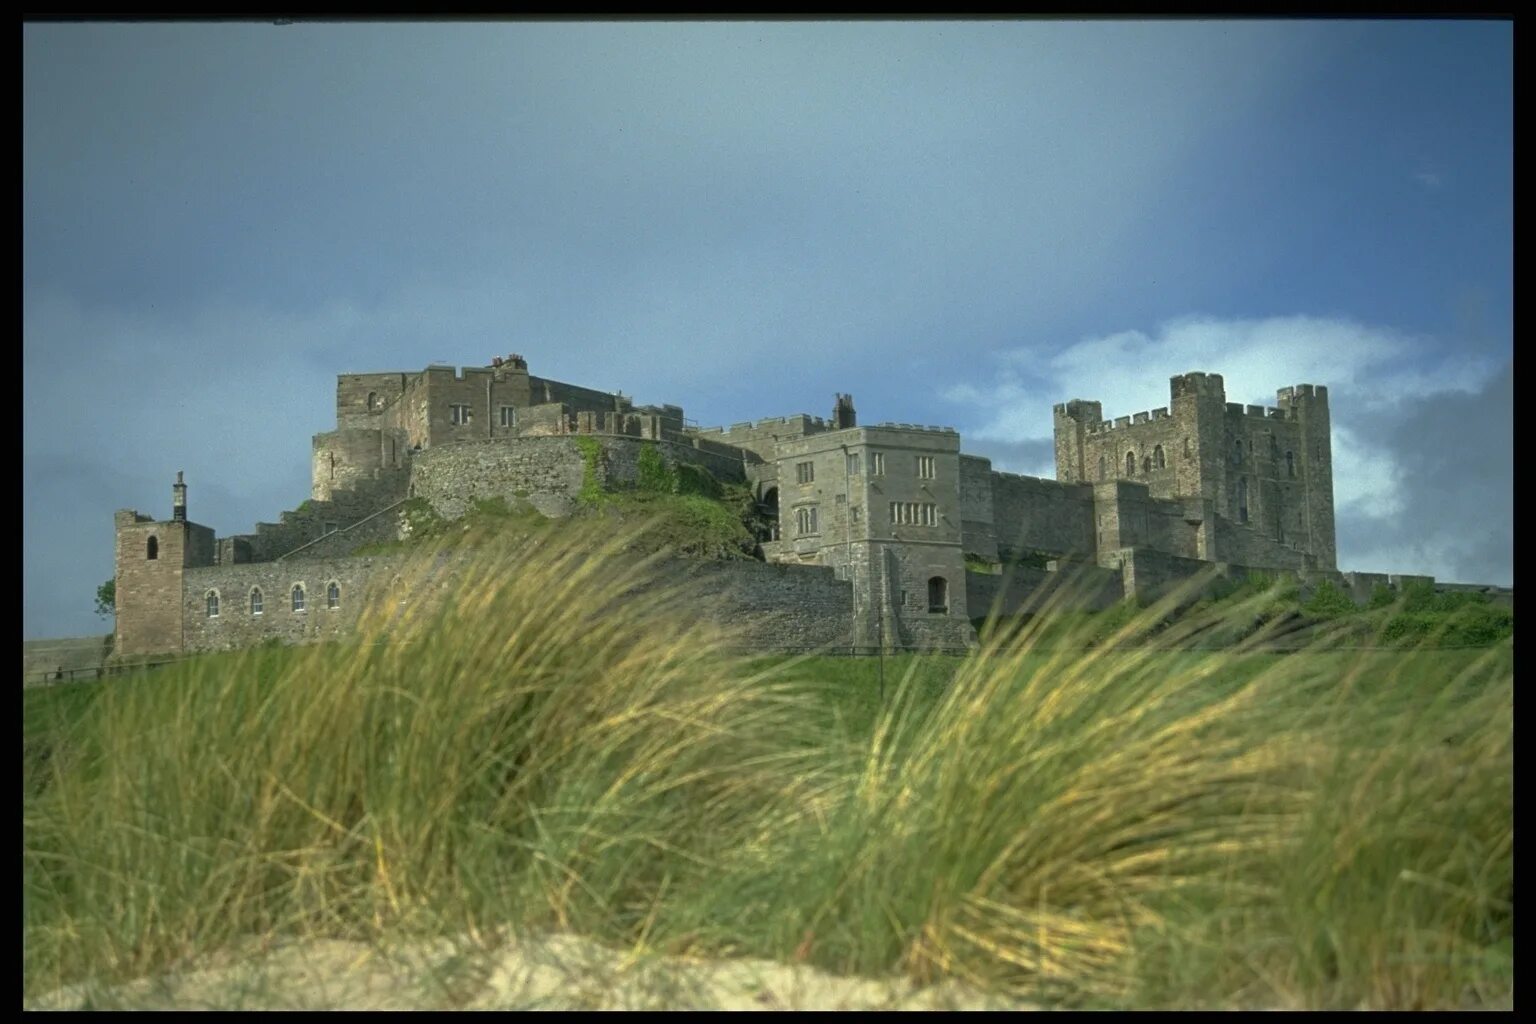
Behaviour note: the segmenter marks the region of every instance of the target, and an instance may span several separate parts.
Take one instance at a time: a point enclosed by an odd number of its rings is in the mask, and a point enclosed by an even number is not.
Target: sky
[[[112,511],[126,507],[167,519],[176,471],[186,472],[190,517],[223,535],[248,532],[309,497],[310,435],[333,428],[337,374],[475,365],[518,351],[537,375],[680,406],[702,426],[803,412],[828,416],[836,392],[852,392],[860,420],[950,425],[997,469],[1053,478],[1051,405],[1074,398],[1100,400],[1107,418],[1169,404],[1168,378],[1194,369],[1224,374],[1229,401],[1273,405],[1277,388],[1307,382],[1330,388],[1340,568],[1512,586],[1513,27],[1505,21],[1158,21],[27,24],[23,28],[23,393],[24,638],[107,633],[93,594],[113,573]]]

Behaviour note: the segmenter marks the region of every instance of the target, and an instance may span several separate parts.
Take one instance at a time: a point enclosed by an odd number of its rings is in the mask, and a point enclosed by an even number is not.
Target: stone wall
[[[1120,572],[1084,563],[1067,563],[1059,572],[1025,566],[1011,566],[1005,572],[996,574],[967,571],[965,581],[969,610],[974,621],[995,614],[1010,616],[1025,610],[1037,611],[1051,601],[1061,600],[1064,607],[1086,610],[1104,610],[1123,598],[1123,578]]]
[[[448,519],[460,518],[478,500],[499,498],[511,506],[526,502],[548,517],[571,515],[585,479],[586,466],[580,445],[590,442],[598,447],[597,482],[616,489],[633,486],[638,478],[638,458],[644,445],[654,445],[668,464],[684,463],[702,466],[726,481],[743,481],[742,462],[687,445],[601,435],[526,437],[440,446],[418,453],[413,459],[411,493],[428,501],[436,513]]]
[[[740,645],[756,649],[846,646],[851,642],[852,584],[836,578],[833,570],[827,567],[761,563],[754,561],[716,561],[673,559],[661,565],[663,581],[685,581],[694,595],[691,610],[738,632]]]
[[[1093,489],[1088,486],[1067,484],[1025,476],[994,472],[991,476],[995,538],[1000,557],[1025,551],[1043,551],[1055,554],[1091,555],[1095,550]]]
[[[185,619],[184,648],[188,653],[236,649],[275,639],[289,644],[344,637],[354,632],[360,612],[377,591],[372,589],[387,584],[403,562],[402,556],[301,560],[187,569],[181,604]],[[333,581],[340,589],[337,608],[328,607],[327,588]],[[303,586],[304,610],[292,609],[293,586]],[[211,590],[219,595],[217,616],[208,615],[207,595]],[[254,615],[250,598],[257,587],[261,592],[261,612]]]

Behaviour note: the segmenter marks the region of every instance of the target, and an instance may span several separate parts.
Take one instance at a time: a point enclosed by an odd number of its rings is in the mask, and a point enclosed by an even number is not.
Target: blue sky
[[[1273,404],[1275,388],[1306,381],[1331,387],[1340,567],[1512,584],[1513,28],[1507,21],[1160,21],[1144,22],[224,24],[27,24],[23,30],[24,636],[106,632],[90,609],[95,586],[112,575],[112,510],[129,506],[164,517],[175,471],[186,470],[192,517],[224,534],[247,532],[308,496],[309,435],[333,427],[337,373],[483,363],[517,350],[538,374],[682,406],[705,426],[801,411],[827,415],[835,391],[853,392],[861,419],[952,425],[998,468],[1051,476],[1050,405],[1074,397],[1101,400],[1109,417],[1167,404],[1168,376],[1197,368],[1225,374],[1230,401]]]

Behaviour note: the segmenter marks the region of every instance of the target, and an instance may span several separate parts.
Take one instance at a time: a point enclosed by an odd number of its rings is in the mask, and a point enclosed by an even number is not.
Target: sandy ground
[[[1038,1007],[988,996],[951,983],[919,990],[904,981],[835,977],[809,967],[758,960],[696,960],[661,956],[634,958],[573,936],[559,935],[534,941],[510,942],[488,951],[449,941],[386,949],[338,940],[318,940],[256,953],[211,958],[188,970],[109,989],[72,986],[28,1003],[25,1009],[131,1009],[406,1010],[429,1009],[775,1010],[796,1009],[837,1010],[901,1009],[1026,1010]]]

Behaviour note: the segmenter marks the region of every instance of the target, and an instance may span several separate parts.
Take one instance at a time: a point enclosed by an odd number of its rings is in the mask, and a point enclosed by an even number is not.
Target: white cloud
[[[1193,316],[1170,321],[1151,333],[1135,330],[1085,338],[1047,358],[1027,348],[998,354],[998,370],[992,382],[957,382],[942,394],[952,402],[991,412],[978,422],[960,427],[965,435],[976,440],[1015,444],[1052,437],[1051,406],[1075,397],[1101,401],[1106,419],[1169,405],[1169,377],[1197,370],[1222,374],[1230,402],[1274,406],[1276,389],[1304,382],[1328,386],[1333,430],[1335,498],[1339,516],[1391,517],[1403,512],[1405,500],[1403,471],[1390,449],[1370,443],[1362,426],[1369,417],[1398,412],[1405,403],[1449,393],[1471,394],[1486,384],[1500,369],[1492,360],[1471,356],[1444,356],[1444,347],[1385,327],[1358,323],[1348,319],[1297,315],[1239,321]],[[1018,471],[1054,476],[1051,466],[999,466]],[[1442,564],[1445,560],[1421,551],[1412,564]]]

